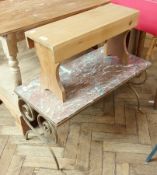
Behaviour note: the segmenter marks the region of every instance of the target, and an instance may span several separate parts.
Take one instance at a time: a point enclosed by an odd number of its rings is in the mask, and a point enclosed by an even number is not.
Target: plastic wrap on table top
[[[76,59],[70,60],[60,66],[60,77],[66,91],[67,99],[64,103],[61,101],[50,91],[41,89],[39,77],[30,82],[21,86],[16,89],[16,93],[23,99],[27,102],[42,115],[48,118],[57,126],[61,124],[65,120],[71,117],[103,96],[107,95],[107,94],[121,85],[125,83],[136,75],[143,71],[151,65],[150,62],[141,59],[134,56],[130,56],[128,65],[123,65],[119,63],[119,58],[115,57],[108,57],[104,55],[104,48],[99,48],[83,55]]]

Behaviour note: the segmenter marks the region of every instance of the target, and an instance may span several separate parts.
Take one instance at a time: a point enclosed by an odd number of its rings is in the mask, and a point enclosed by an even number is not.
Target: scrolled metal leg
[[[43,132],[43,133],[46,138],[48,142],[51,142],[51,140],[54,140],[57,145],[58,141],[58,136],[56,127],[53,125],[51,121],[48,120],[50,119],[45,119],[44,117],[39,114],[37,117],[37,121],[40,128]]]
[[[35,121],[35,117],[33,109],[30,107],[31,106],[27,104],[27,103],[20,99],[19,102],[19,108],[22,115],[23,116],[30,122],[31,122]]]
[[[139,78],[143,75],[144,75],[144,79],[143,80],[139,82],[135,82],[131,81],[128,83],[135,85],[141,85],[145,83],[147,79],[147,71],[145,69],[145,71],[135,77],[134,80],[135,78]]]
[[[44,143],[45,143],[53,158],[56,164],[57,170],[59,170],[63,173],[61,174],[66,174],[66,173],[62,171],[64,170],[60,168],[58,160],[52,148],[50,147],[49,142],[50,140],[44,138],[41,134],[42,133],[37,132],[32,123],[33,122],[37,120],[39,126],[42,130],[45,137],[48,138],[48,136],[52,136],[52,134],[56,144],[58,142],[58,138],[57,131],[55,127],[48,119],[46,119],[40,115],[36,116],[35,111],[25,102],[21,99],[19,99],[19,108],[22,114],[22,117],[25,122],[38,138]],[[25,136],[27,140],[28,138],[28,134],[30,130],[28,130],[25,132]]]
[[[29,134],[31,130],[29,130],[25,132],[25,136],[24,134],[26,140],[29,140]]]
[[[48,148],[52,155],[54,159],[58,170],[60,170],[60,168],[59,163],[55,154],[53,150],[49,145],[51,136],[54,138],[56,145],[58,141],[58,137],[57,132],[55,126],[53,126],[51,122],[47,119],[46,119],[39,114],[37,118],[38,124],[40,128],[43,132],[43,133],[46,138],[46,143],[48,147]]]
[[[103,110],[104,114],[107,114],[115,116],[115,92],[114,91],[106,97],[104,98],[103,103]],[[112,107],[112,111],[111,109]]]
[[[18,103],[19,109],[22,115],[22,118],[25,123],[26,126],[27,124],[27,129],[23,129],[25,130],[24,133],[25,138],[28,140],[28,134],[32,128],[33,128],[32,123],[36,121],[36,117],[35,112],[24,100],[20,99],[19,99]]]
[[[51,143],[52,138],[54,140],[57,145],[58,141],[58,136],[56,127],[54,126],[50,120],[44,117],[39,114],[37,117],[37,121],[40,128],[43,132],[45,138],[46,136],[46,143],[45,140],[44,141],[47,145],[48,148],[52,156],[55,161],[57,169],[58,170],[60,170],[63,174],[67,174],[66,173],[62,171],[64,170],[60,168],[58,160],[53,150],[50,146],[49,143]]]
[[[137,108],[138,112],[142,113],[143,115],[143,110],[142,112],[141,107],[138,93],[137,92],[133,86],[129,83],[128,82],[127,87],[134,93],[137,100]]]

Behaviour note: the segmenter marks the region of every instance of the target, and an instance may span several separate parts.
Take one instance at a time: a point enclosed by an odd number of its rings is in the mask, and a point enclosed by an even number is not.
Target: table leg
[[[56,144],[58,143],[58,135],[56,127],[52,124],[52,122],[47,119],[43,117],[39,114],[36,116],[34,111],[31,106],[21,99],[19,99],[19,103],[18,101],[20,111],[22,115],[23,120],[27,126],[27,130],[25,132],[25,136],[27,140],[28,138],[28,132],[32,130],[37,137],[44,143],[45,143],[53,158],[56,164],[57,170],[59,170],[63,173],[64,173],[62,169],[61,169],[57,158],[56,155],[53,150],[51,143],[53,137]],[[43,130],[43,134],[42,134],[36,130],[33,124],[37,119],[37,121],[38,125],[41,130],[42,132]],[[52,139],[51,137],[52,135]],[[46,137],[43,137],[44,136]]]
[[[10,34],[9,34],[5,36],[0,37],[0,40],[2,44],[2,46],[4,53],[6,56],[8,60],[8,64],[12,72],[14,81],[15,83],[15,87],[22,84],[20,68],[19,69],[19,64],[17,58],[18,49],[17,46],[16,34],[14,33]]]
[[[142,113],[143,115],[143,110],[142,112],[141,107],[139,95],[135,88],[133,87],[131,83],[127,83],[127,87],[133,92],[136,98],[137,102],[137,108],[138,112]]]

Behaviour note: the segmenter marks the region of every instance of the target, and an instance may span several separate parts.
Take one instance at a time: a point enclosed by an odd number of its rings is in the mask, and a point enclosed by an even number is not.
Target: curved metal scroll
[[[31,105],[29,105],[21,99],[19,99],[19,103],[17,104],[19,104],[19,108],[22,115],[23,116],[30,122],[36,121],[35,120],[34,110],[31,110],[33,109],[29,106]]]
[[[147,71],[146,70],[140,74],[133,79],[139,78],[143,75],[144,75],[144,79],[143,80],[139,82],[135,82],[131,81],[128,83],[135,85],[141,85],[145,83],[147,79]]]
[[[47,139],[47,144],[48,148],[52,155],[56,163],[57,169],[60,170],[61,170],[59,164],[59,163],[55,154],[52,148],[48,145],[49,141],[48,138],[51,138],[52,134],[56,144],[58,141],[58,136],[57,131],[55,127],[55,126],[52,125],[51,121],[50,121],[39,114],[37,118],[38,123],[40,128],[43,132]]]
[[[128,86],[127,87],[134,93],[137,100],[137,110],[141,113],[143,114],[143,111],[141,110],[141,106],[138,93],[137,92],[133,86],[129,83],[127,84]]]
[[[41,134],[37,132],[35,128],[32,126],[31,122],[35,120],[37,118],[34,115],[34,111],[24,100],[20,99],[19,100],[19,107],[21,114],[22,112],[22,117],[26,123],[29,127],[40,140],[47,145],[47,147],[49,150],[51,154],[54,159],[56,164],[57,170],[59,170],[64,174],[66,173],[64,172],[63,172],[59,165],[59,163],[55,154],[53,150],[48,144],[49,144],[46,139],[43,138]],[[53,132],[55,136],[55,141],[57,144],[58,138],[56,128],[54,127],[53,126],[50,121],[39,115],[38,115],[37,119],[39,126],[44,132],[45,133],[49,133],[51,135]],[[28,131],[27,133],[27,138],[28,136]]]
[[[19,109],[22,115],[22,117],[25,122],[29,128],[24,135],[25,135],[26,140],[28,140],[28,135],[30,131],[34,129],[34,128],[31,123],[35,121],[36,120],[35,113],[35,112],[24,100],[20,99],[19,98],[18,103]]]
[[[56,128],[49,119],[47,119],[39,114],[37,117],[37,121],[40,128],[43,132],[44,135],[47,139],[47,141],[51,141],[49,140],[53,139],[57,145],[58,141],[58,136]]]

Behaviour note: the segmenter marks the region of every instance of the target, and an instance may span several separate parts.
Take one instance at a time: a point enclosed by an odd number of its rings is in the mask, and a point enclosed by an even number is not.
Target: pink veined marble
[[[112,0],[112,2],[118,4],[133,8],[134,8],[140,11],[139,23],[138,24],[137,29],[147,32],[154,35],[155,36],[157,36],[157,0]]]
[[[90,51],[76,58],[64,63],[60,67],[60,77],[63,85],[67,93],[67,99],[64,103],[60,100],[50,91],[44,90],[40,87],[40,83],[39,78],[37,78],[28,83],[22,85],[16,88],[16,93],[26,102],[34,109],[44,117],[49,119],[55,126],[59,126],[67,120],[75,115],[88,106],[92,104],[107,95],[111,92],[127,82],[137,75],[138,75],[149,67],[150,67],[151,63],[147,61],[132,55],[129,56],[129,65],[122,65],[118,57],[105,56],[104,49],[103,47],[98,49]]]

